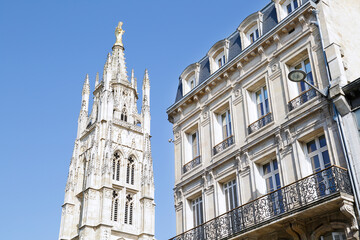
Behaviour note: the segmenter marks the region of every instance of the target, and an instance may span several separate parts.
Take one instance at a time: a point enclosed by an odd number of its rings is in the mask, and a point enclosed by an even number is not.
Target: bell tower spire
[[[154,186],[150,134],[150,84],[147,69],[145,72],[143,86],[143,105],[141,113],[137,109],[138,96],[136,78],[133,70],[129,79],[127,75],[124,54],[123,36],[124,32],[121,21],[115,30],[116,41],[106,61],[101,79],[96,74],[91,115],[89,108],[90,86],[89,76],[86,75],[82,91],[82,102],[78,125],[78,132],[70,165],[60,226],[59,240],[79,239],[84,240],[115,239],[127,239],[130,235],[132,240],[154,240],[155,207],[154,198]]]

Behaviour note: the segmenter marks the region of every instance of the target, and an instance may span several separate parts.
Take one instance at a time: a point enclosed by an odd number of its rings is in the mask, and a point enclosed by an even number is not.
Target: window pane
[[[291,4],[288,4],[287,6],[287,10],[288,14],[292,12],[292,9]]]
[[[255,40],[259,38],[259,32],[257,28],[255,31],[256,36]]]
[[[297,0],[293,0],[294,8],[294,9],[298,8],[298,4]]]
[[[323,135],[319,137],[320,148],[324,147],[325,145],[326,147],[326,140],[324,135]]]
[[[306,73],[311,72],[311,66],[309,60],[310,59],[306,59],[305,61],[304,59],[305,71]]]
[[[270,163],[266,163],[268,164],[263,165],[263,169],[264,175],[265,175],[271,172]]]
[[[274,170],[277,170],[278,168],[277,160],[274,160],[273,162],[273,166]]]
[[[250,40],[252,44],[255,40],[254,37],[254,34],[252,32],[250,35]]]
[[[272,192],[274,190],[273,186],[273,182],[272,177],[270,177],[266,179],[267,190],[268,192]]]
[[[315,140],[313,140],[308,143],[307,144],[307,149],[309,154],[317,149],[315,142]]]
[[[318,155],[315,155],[315,156],[311,158],[313,169],[314,172],[320,171],[321,169],[321,168]]]
[[[280,178],[279,177],[279,173],[276,173],[275,175],[275,179],[276,189],[282,188],[281,187]]]
[[[323,160],[324,166],[324,168],[326,168],[330,166],[331,165],[329,157],[328,150],[327,150],[323,152],[322,153]]]

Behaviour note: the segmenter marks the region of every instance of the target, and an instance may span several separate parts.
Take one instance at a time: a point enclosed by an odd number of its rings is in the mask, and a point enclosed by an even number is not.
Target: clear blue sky
[[[151,85],[152,142],[156,195],[156,238],[162,240],[175,236],[175,219],[172,188],[174,181],[174,168],[173,145],[168,143],[168,139],[173,137],[171,124],[167,120],[166,109],[174,102],[179,76],[186,66],[201,59],[214,43],[230,35],[246,16],[264,7],[271,0],[194,1],[183,0],[159,1],[82,0],[34,1],[0,0],[0,74],[1,79],[0,110],[0,153],[1,159],[0,190],[0,219],[1,239],[11,240],[16,239],[44,240],[57,239],[59,230],[61,209],[68,170],[77,128],[77,120],[81,104],[81,92],[85,74],[89,74],[93,91],[96,71],[101,76],[106,57],[115,41],[114,31],[118,21],[123,21],[125,32],[123,39],[128,72],[134,67],[140,90],[145,67],[149,69]]]

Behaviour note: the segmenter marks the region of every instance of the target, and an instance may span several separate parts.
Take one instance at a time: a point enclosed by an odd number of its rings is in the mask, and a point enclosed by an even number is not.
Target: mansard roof
[[[278,21],[277,20],[277,15],[274,2],[270,2],[270,3],[266,5],[263,9],[259,11],[262,15],[263,19],[263,29],[262,36],[268,32],[277,25]],[[226,38],[214,44],[212,48],[216,45],[224,41],[229,41],[229,49],[228,58],[227,62],[229,62],[237,56],[243,51],[242,46],[240,34],[238,30],[237,30]],[[198,62],[200,66],[199,73],[198,85],[207,80],[211,76],[210,67],[210,63],[209,56],[207,55]],[[175,103],[182,99],[184,95],[183,90],[181,78],[180,78],[175,100]],[[309,0],[303,1],[305,2]],[[245,18],[246,19],[249,17]]]

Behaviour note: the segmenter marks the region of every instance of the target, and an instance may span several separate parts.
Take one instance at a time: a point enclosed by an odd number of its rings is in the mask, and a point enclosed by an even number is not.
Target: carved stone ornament
[[[276,63],[277,64],[273,64],[271,68],[272,72],[275,72],[278,68],[278,64]]]
[[[208,115],[209,115],[208,111],[205,111],[203,114],[203,118],[204,120],[208,119]]]
[[[237,97],[241,96],[241,89],[239,88],[235,90],[235,97]]]
[[[358,229],[358,227],[355,212],[353,207],[353,203],[345,200],[344,199],[343,204],[340,208],[340,210],[344,215],[350,219],[352,224],[351,225],[351,230],[353,231],[357,231]]]

